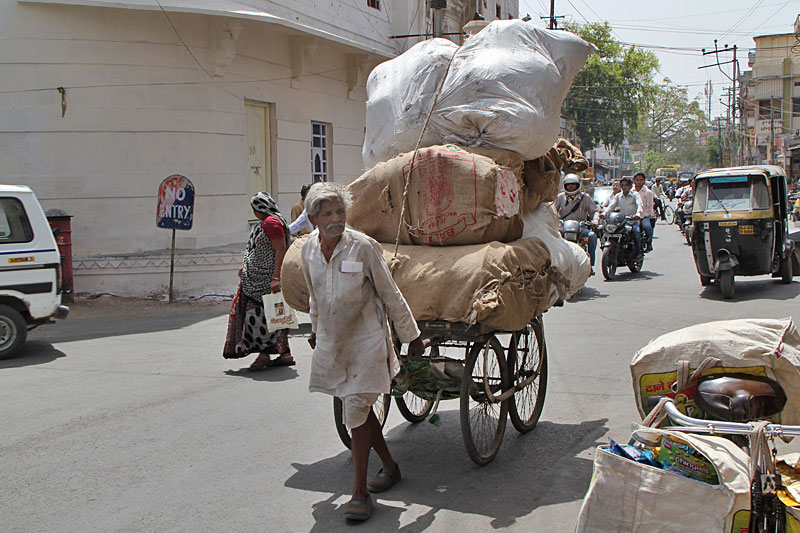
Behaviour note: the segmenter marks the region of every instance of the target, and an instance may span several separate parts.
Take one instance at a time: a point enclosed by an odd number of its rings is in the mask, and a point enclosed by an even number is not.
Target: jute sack
[[[545,311],[550,304],[551,284],[568,282],[551,264],[549,252],[539,239],[531,238],[507,244],[493,242],[488,244],[451,247],[400,246],[397,257],[393,257],[394,245],[383,244],[384,257],[401,292],[404,296],[417,320],[439,319],[453,322],[478,323],[497,329],[510,330],[521,330],[533,317]],[[301,247],[306,238],[294,241],[284,258],[281,276],[284,296],[290,307],[308,313],[308,291],[301,268]]]
[[[642,428],[633,432],[651,441],[667,434],[684,440],[714,465],[720,484],[712,485],[621,457],[600,446],[596,450],[592,480],[580,510],[576,533],[603,532],[632,532],[653,533],[681,531],[733,533],[732,525],[741,521],[743,512],[750,508],[749,481],[749,457],[731,441],[720,437],[698,435],[647,428]]]
[[[559,191],[562,167],[566,167],[571,172],[581,172],[588,168],[588,163],[581,151],[567,140],[560,138],[550,150],[544,155],[532,160],[525,161],[522,173],[523,186],[522,195],[522,208],[525,213],[532,211],[541,203],[554,201]]]
[[[791,318],[778,319],[746,319],[711,322],[688,327],[657,337],[636,353],[630,368],[637,406],[642,417],[648,411],[647,400],[650,396],[668,396],[674,399],[679,410],[696,418],[703,418],[704,414],[694,403],[694,391],[697,380],[705,375],[727,372],[745,373],[774,379],[783,387],[788,398],[783,411],[773,418],[773,422],[790,425],[800,425],[800,336]]]
[[[540,205],[532,211],[526,213],[523,217],[524,228],[522,233],[524,238],[536,237],[544,243],[550,253],[552,264],[569,280],[569,284],[564,287],[565,291],[553,293],[553,304],[559,298],[566,300],[570,298],[582,288],[590,276],[591,268],[589,256],[580,246],[561,237],[559,230],[559,224],[558,217],[552,204],[546,203]]]
[[[496,157],[514,166],[503,166],[490,157],[471,152],[453,145],[420,148],[410,174],[413,152],[402,154],[384,163],[379,163],[346,187],[353,197],[353,205],[348,211],[348,223],[354,228],[365,233],[380,242],[395,243],[397,234],[406,180],[410,180],[403,222],[399,240],[400,244],[461,245],[496,241],[507,242],[519,239],[522,233],[520,210],[520,179],[521,159],[510,152],[484,149],[479,151],[489,154],[496,151]]]

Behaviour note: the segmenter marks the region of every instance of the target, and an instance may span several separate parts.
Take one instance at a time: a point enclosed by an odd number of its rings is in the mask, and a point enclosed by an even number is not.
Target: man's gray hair
[[[351,195],[341,184],[329,182],[319,182],[312,185],[306,196],[304,204],[305,209],[308,216],[317,216],[322,202],[329,201],[339,200],[347,211],[351,204]]]

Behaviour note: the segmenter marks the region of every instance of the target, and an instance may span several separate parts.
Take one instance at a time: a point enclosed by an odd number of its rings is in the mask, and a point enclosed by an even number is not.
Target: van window
[[[33,241],[33,232],[24,208],[19,199],[6,197],[0,199],[0,244],[23,243]]]

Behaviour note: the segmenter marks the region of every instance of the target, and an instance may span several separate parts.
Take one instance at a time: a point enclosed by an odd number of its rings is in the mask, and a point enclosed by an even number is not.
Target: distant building
[[[255,0],[246,4],[222,0],[0,0],[0,32],[4,58],[0,68],[0,183],[31,185],[46,208],[59,208],[72,215],[76,291],[133,295],[162,294],[168,281],[170,231],[156,228],[157,185],[168,176],[179,173],[191,179],[196,189],[194,227],[177,237],[176,295],[232,292],[252,217],[249,197],[260,190],[271,192],[286,215],[298,199],[301,185],[315,181],[349,182],[361,174],[367,76],[374,66],[399,54],[436,31],[460,44],[462,26],[478,12],[487,20],[517,18],[516,0],[451,0],[447,2],[372,0]]]
[[[794,33],[766,35],[753,37],[756,44],[755,51],[750,53],[747,61],[752,69],[752,80],[744,99],[752,119],[752,135],[748,130],[748,141],[756,149],[747,154],[749,158],[784,166],[789,177],[795,180],[800,179],[800,62],[792,50],[800,45]]]

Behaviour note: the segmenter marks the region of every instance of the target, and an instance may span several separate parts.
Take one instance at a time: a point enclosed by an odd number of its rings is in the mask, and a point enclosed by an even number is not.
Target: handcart
[[[400,350],[400,342],[395,344],[403,368],[394,381],[392,393],[383,395],[372,408],[381,424],[385,424],[393,395],[399,411],[409,422],[418,423],[429,418],[441,400],[459,399],[461,432],[467,453],[476,464],[483,466],[492,461],[499,451],[505,430],[508,414],[514,427],[521,433],[532,431],[539,419],[545,398],[547,378],[547,353],[541,316],[537,316],[522,330],[513,332],[492,329],[478,324],[473,325],[436,320],[418,321],[423,339],[429,339],[429,348],[419,360],[408,360]],[[350,434],[343,422],[341,401],[334,397],[334,417],[337,430],[345,446],[350,447]]]

